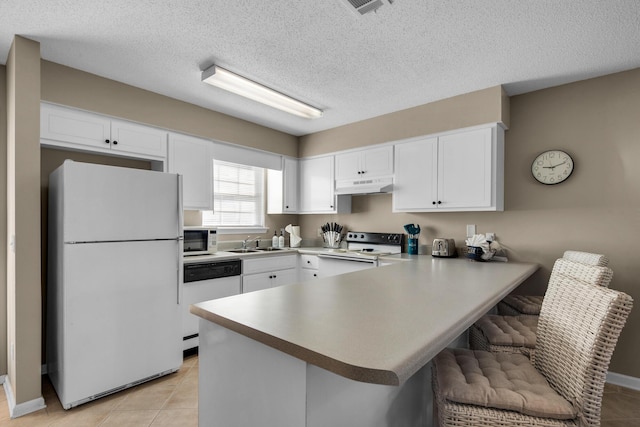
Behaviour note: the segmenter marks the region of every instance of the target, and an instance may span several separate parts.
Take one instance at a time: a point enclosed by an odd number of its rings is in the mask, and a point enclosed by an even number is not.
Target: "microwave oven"
[[[217,230],[215,227],[197,226],[184,227],[183,252],[184,256],[216,254],[217,249]]]

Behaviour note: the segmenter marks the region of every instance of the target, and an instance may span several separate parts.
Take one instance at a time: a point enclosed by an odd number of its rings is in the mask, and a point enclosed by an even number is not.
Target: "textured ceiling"
[[[0,61],[4,64],[14,33],[40,42],[42,58],[297,135],[303,135],[500,84],[512,95],[620,71],[640,67],[640,0],[398,0],[362,17],[347,8],[346,0],[100,0],[0,0]],[[325,110],[323,118],[312,120],[298,118],[201,83],[200,72],[214,63]]]

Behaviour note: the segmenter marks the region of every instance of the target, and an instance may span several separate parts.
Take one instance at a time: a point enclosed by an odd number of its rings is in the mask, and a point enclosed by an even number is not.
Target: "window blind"
[[[264,169],[257,167],[221,161],[214,160],[213,164],[214,186],[214,211],[204,211],[202,217],[203,225],[222,227],[264,227]]]

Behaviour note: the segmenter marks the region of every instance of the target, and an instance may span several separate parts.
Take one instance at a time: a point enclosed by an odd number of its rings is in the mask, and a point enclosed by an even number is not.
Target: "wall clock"
[[[559,150],[548,150],[537,156],[533,162],[531,167],[531,171],[534,178],[541,183],[549,185],[557,184],[566,180],[571,174],[574,168],[574,163],[572,157],[566,152]]]

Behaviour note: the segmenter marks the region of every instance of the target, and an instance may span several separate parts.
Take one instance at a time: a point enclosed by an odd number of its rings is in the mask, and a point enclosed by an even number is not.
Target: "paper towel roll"
[[[285,231],[286,231],[291,234],[290,235],[290,247],[295,248],[300,247],[300,246],[302,239],[300,235],[300,226],[294,226],[290,224],[285,227]]]

